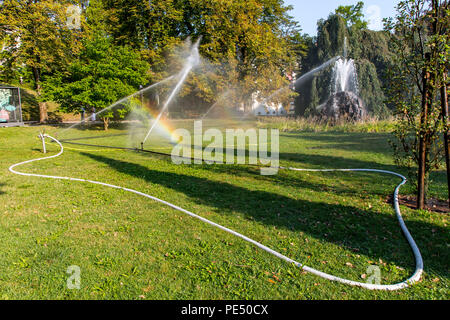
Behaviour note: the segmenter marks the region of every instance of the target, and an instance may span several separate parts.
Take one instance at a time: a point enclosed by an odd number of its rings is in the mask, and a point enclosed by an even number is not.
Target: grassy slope
[[[304,272],[234,237],[164,206],[131,194],[94,185],[17,176],[6,171],[11,164],[28,159],[42,156],[36,135],[41,128],[11,128],[0,130],[0,242],[0,298],[36,299],[40,298],[63,299],[320,299],[449,299],[448,216],[402,208],[406,223],[422,252],[426,271],[422,282],[412,288],[396,292],[374,292],[330,282]],[[392,283],[404,280],[415,270],[413,256],[401,233],[392,208],[385,200],[398,182],[395,178],[373,174],[335,173],[301,173],[282,171],[275,177],[263,177],[254,169],[243,166],[172,165],[166,158],[115,150],[87,151],[67,149],[62,157],[21,167],[22,171],[87,178],[133,188],[167,200],[244,234],[309,266],[354,280],[360,280],[369,265],[375,264],[381,267],[382,283]],[[310,168],[381,168],[395,171],[384,134],[336,133],[282,133],[280,155],[282,164]],[[81,290],[66,289],[67,269],[71,265],[81,266]],[[445,197],[446,192],[443,175],[437,173],[432,191],[435,196]],[[52,144],[49,151],[54,152],[58,149]]]

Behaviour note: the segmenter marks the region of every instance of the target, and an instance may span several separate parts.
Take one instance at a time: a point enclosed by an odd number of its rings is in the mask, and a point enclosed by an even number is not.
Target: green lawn
[[[129,193],[86,183],[26,177],[11,174],[7,169],[11,164],[42,156],[40,143],[36,137],[42,127],[0,129],[0,242],[0,299],[449,299],[449,242],[448,215],[412,210],[402,206],[403,216],[423,255],[425,272],[421,282],[410,288],[394,292],[370,291],[329,281],[304,272],[241,240],[163,205]],[[415,268],[413,255],[401,232],[392,207],[386,200],[400,181],[393,176],[366,173],[305,173],[281,171],[275,176],[261,176],[257,168],[244,166],[216,165],[173,165],[169,158],[136,152],[67,145],[65,153],[58,158],[22,166],[19,171],[84,178],[110,183],[139,190],[175,204],[254,239],[302,263],[328,273],[361,282],[370,264],[381,267],[382,284],[396,283],[408,278]],[[405,172],[394,165],[388,143],[389,134],[377,133],[280,133],[280,165],[304,168],[374,168]],[[81,290],[68,290],[66,269],[72,265],[81,267]],[[444,172],[433,174],[432,196],[445,199],[447,192]],[[58,150],[56,144],[49,144],[48,149],[52,155]],[[409,194],[413,189],[407,185],[400,192]],[[48,134],[56,133],[54,128],[46,127]],[[123,136],[107,138],[112,143]],[[124,132],[113,128],[108,134]]]

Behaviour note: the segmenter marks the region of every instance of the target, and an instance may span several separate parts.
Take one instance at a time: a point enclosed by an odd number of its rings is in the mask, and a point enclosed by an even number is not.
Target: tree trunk
[[[40,123],[45,123],[48,119],[47,109],[47,105],[46,102],[39,102],[39,107]]]
[[[107,131],[109,127],[109,118],[105,117],[103,119],[104,126],[104,130]]]
[[[443,84],[441,88],[441,100],[442,114],[445,128],[444,133],[444,143],[445,149],[446,165],[447,173],[448,191],[449,207],[450,205],[450,157],[449,124],[449,117],[447,87],[447,75],[446,70],[444,70],[443,79]]]
[[[46,102],[43,102],[39,101],[39,122],[41,123],[45,123],[48,119],[47,109],[47,105]],[[32,69],[36,87],[37,94],[38,96],[38,100],[40,100],[42,89],[40,79],[40,70],[36,68]]]
[[[421,117],[420,122],[419,145],[418,181],[417,200],[417,209],[421,210],[425,208],[426,186],[426,168],[428,148],[428,129],[429,97],[429,83],[430,74],[425,66],[423,74],[423,83],[422,104]],[[428,54],[426,58],[426,62],[430,61],[430,55]]]

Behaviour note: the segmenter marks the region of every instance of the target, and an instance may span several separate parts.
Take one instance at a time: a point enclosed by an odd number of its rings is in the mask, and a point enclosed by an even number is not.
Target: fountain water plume
[[[308,80],[317,73],[325,69],[337,61],[337,60],[341,58],[338,56],[333,58],[332,58],[321,65],[315,68],[298,78],[295,82],[295,88],[298,88],[299,85],[303,84],[304,81]]]
[[[348,55],[348,44],[347,37],[345,37],[344,42],[344,48],[343,52],[344,56],[343,55],[344,59],[347,59]]]
[[[359,89],[357,75],[356,67],[353,59],[338,58],[332,72],[332,94],[340,92],[352,92],[359,96]]]
[[[356,121],[363,119],[366,113],[364,104],[362,100],[359,96],[359,86],[356,66],[354,60],[346,58],[348,54],[347,41],[345,37],[343,50],[345,55],[336,59],[332,72],[330,91],[330,96],[327,102],[317,107],[323,117],[335,121],[339,120]]]

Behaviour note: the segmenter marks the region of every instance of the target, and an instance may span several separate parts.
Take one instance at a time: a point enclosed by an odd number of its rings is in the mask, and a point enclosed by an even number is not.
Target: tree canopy
[[[386,117],[391,113],[389,105],[385,103],[384,89],[387,84],[387,69],[392,62],[392,54],[389,42],[389,34],[384,31],[373,31],[349,26],[344,18],[339,14],[332,14],[327,19],[318,21],[318,34],[316,38],[310,40],[308,53],[303,59],[302,71],[306,72],[318,66],[335,57],[344,55],[344,48],[346,44],[348,57],[355,60],[359,85],[359,93],[371,115],[379,117]],[[308,82],[304,83],[297,89],[300,94],[296,101],[296,111],[298,115],[312,116],[317,114],[317,107],[328,99],[330,95],[332,65]]]
[[[139,53],[127,46],[115,46],[110,39],[101,33],[96,33],[93,38],[84,40],[84,47],[78,58],[69,64],[65,71],[49,78],[45,83],[47,97],[51,100],[57,101],[62,111],[79,113],[83,109],[100,111],[120,99],[133,93],[143,84],[147,83],[148,79],[149,64],[140,58]],[[123,117],[123,114],[116,115],[111,111],[100,114],[107,130],[109,119],[115,116]]]
[[[1,41],[8,49],[2,53],[3,62],[1,78],[7,82],[16,81],[21,71],[25,81],[33,82],[37,90],[41,92],[43,77],[52,84],[58,81],[80,83],[79,75],[75,69],[83,70],[87,78],[94,60],[88,57],[89,46],[99,45],[96,34],[101,31],[110,46],[114,46],[114,51],[131,50],[135,53],[132,57],[149,64],[149,72],[144,73],[150,82],[155,82],[174,72],[172,64],[175,49],[183,45],[184,41],[189,38],[194,40],[202,37],[200,52],[217,71],[215,77],[206,81],[203,72],[191,75],[181,94],[181,99],[197,99],[199,105],[212,103],[219,93],[231,88],[239,88],[239,101],[248,101],[255,91],[264,96],[289,83],[286,75],[298,69],[302,61],[301,56],[306,54],[307,46],[298,24],[288,14],[290,8],[281,0],[160,0],[146,1],[130,0],[46,1],[4,0],[0,17]],[[75,95],[81,100],[64,100],[63,110],[75,110],[83,100],[96,95],[86,92]],[[77,5],[80,9],[80,28],[72,29],[67,22],[70,17],[69,6]],[[96,104],[102,105],[118,92]],[[52,96],[50,91],[42,96],[44,100]],[[112,78],[119,83],[123,83],[123,79],[119,78]],[[49,90],[55,86],[49,85],[44,86]],[[123,94],[129,90],[123,88]],[[93,106],[95,101],[88,101]],[[68,103],[74,104],[69,108]]]
[[[0,80],[7,82],[17,78],[29,76],[39,96],[41,95],[42,81],[43,75],[52,73],[64,67],[80,50],[80,35],[67,26],[68,16],[68,6],[74,3],[69,1],[38,0],[34,1],[16,0],[6,0],[1,3],[0,20],[0,40],[3,44],[3,49],[0,54],[0,58],[3,62],[0,68]],[[41,100],[40,107],[40,120],[45,122],[47,115],[45,102]]]
[[[367,21],[363,20],[364,15],[363,11],[364,3],[363,1],[359,1],[356,5],[340,6],[335,10],[335,14],[341,16],[346,21],[348,26],[350,27],[354,26],[358,29],[367,29],[368,25]]]

